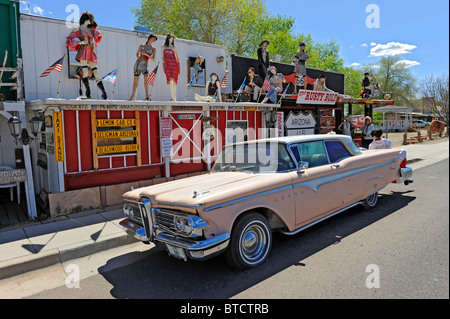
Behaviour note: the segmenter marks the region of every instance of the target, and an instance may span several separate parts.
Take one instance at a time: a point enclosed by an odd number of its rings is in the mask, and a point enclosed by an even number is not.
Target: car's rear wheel
[[[366,210],[370,210],[376,207],[376,206],[378,202],[378,193],[376,193],[368,197],[364,200],[362,205]]]
[[[256,213],[251,213],[238,220],[232,232],[230,244],[225,255],[228,263],[234,268],[240,270],[245,270],[255,268],[263,264],[267,259],[270,253],[272,244],[272,232],[269,224],[266,218],[260,214]]]

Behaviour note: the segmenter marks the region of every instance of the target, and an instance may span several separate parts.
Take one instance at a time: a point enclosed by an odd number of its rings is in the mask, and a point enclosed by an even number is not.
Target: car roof
[[[345,143],[352,143],[351,137],[345,135],[329,134],[326,135],[310,135],[298,136],[282,137],[266,139],[255,140],[246,142],[238,143],[236,145],[260,142],[275,142],[288,144],[292,144],[308,142],[316,141],[331,140],[340,140]]]

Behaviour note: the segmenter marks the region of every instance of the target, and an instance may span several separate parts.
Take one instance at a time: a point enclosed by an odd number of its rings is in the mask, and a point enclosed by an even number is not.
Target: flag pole
[[[242,92],[239,92],[235,102],[233,103],[237,103],[241,94],[243,91],[243,85],[245,89],[245,85],[244,85],[246,77],[245,76],[243,84],[240,86],[239,91],[240,91]],[[242,88],[242,91],[241,90]]]
[[[62,69],[60,73],[59,81],[57,91],[57,100],[59,100],[60,91],[60,87],[61,83],[62,75],[63,72],[65,59],[66,53],[64,53],[63,60],[61,68]]]
[[[154,87],[154,86],[153,84],[150,92],[149,101],[151,101],[153,91]],[[157,67],[158,69],[159,71],[159,67],[160,63],[159,61]]]
[[[116,85],[118,72],[118,69],[116,69],[116,79],[114,83],[112,96],[111,101],[112,102],[114,98]]]

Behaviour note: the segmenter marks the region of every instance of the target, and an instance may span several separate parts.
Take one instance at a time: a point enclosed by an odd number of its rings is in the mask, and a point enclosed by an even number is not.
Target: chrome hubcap
[[[367,201],[368,205],[373,206],[377,203],[378,197],[378,193],[376,193],[372,195],[367,198]]]
[[[255,264],[259,262],[265,258],[268,252],[269,243],[269,239],[268,230],[265,224],[258,221],[254,221],[246,227],[242,233],[240,240],[240,252],[243,259],[249,264]]]

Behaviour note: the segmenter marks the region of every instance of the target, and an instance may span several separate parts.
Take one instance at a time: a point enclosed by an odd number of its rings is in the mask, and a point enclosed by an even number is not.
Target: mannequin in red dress
[[[66,46],[72,50],[77,52],[76,61],[80,62],[82,70],[82,80],[86,90],[86,98],[91,99],[91,92],[89,82],[89,69],[91,69],[93,75],[97,82],[97,85],[102,93],[102,98],[106,101],[107,95],[103,83],[97,69],[98,60],[95,52],[95,48],[101,40],[104,35],[97,30],[98,24],[96,23],[94,15],[90,12],[87,11],[82,13],[80,20],[80,28],[73,30],[69,36],[67,37]]]
[[[170,87],[171,101],[176,101],[176,88],[178,81],[178,77],[180,74],[180,67],[179,60],[178,51],[174,43],[175,35],[169,34],[166,39],[166,41],[163,47],[163,55],[162,53],[163,58],[164,70],[167,79],[167,83]]]

